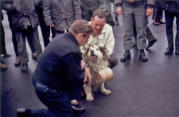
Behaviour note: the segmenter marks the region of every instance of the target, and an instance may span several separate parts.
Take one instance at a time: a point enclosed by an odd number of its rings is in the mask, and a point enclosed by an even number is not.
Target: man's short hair
[[[106,14],[105,11],[101,10],[97,9],[99,10],[95,10],[93,13],[93,17],[92,15],[93,18],[96,16],[100,18],[106,18]]]
[[[93,32],[93,28],[91,26],[87,21],[82,19],[77,19],[79,20],[74,21],[72,25],[70,27],[69,31],[75,33],[75,34],[82,33],[84,38],[85,37],[87,36],[87,35],[92,33]]]

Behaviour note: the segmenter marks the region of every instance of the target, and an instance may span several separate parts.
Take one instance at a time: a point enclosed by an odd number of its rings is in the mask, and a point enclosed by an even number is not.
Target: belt
[[[136,1],[132,3],[131,4],[128,0],[123,2],[132,6],[138,6],[145,5],[147,3],[143,1]]]

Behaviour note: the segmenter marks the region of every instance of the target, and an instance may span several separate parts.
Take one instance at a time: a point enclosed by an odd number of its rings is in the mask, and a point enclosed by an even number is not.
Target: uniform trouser
[[[174,42],[173,40],[174,36],[173,32],[174,34],[173,28],[173,24],[175,16],[176,18],[176,30],[175,45],[175,51],[179,52],[179,13],[170,13],[166,11],[165,10],[165,14],[166,28],[166,32],[168,44],[168,49],[173,51],[174,49]]]
[[[71,85],[70,90],[69,89],[59,90],[52,89],[45,85],[39,81],[36,80],[40,78],[38,77],[41,77],[46,78],[42,74],[42,76],[39,74],[34,73],[36,74],[33,74],[33,84],[37,95],[41,102],[47,106],[47,109],[45,109],[31,110],[30,115],[33,115],[30,117],[73,117],[73,114],[71,102],[72,99],[78,99],[80,95],[80,92],[82,88],[82,86],[81,84]]]
[[[40,42],[38,31],[38,28],[37,27],[31,28],[33,27],[29,28],[28,28],[27,32],[27,36],[28,42],[30,46],[32,53],[37,52],[37,53],[41,53],[42,52],[42,48]]]
[[[38,14],[39,18],[40,26],[41,30],[44,43],[44,47],[46,47],[50,41],[49,39],[50,35],[50,26],[47,26],[44,19],[43,13],[43,9],[40,7],[36,7],[36,10]]]
[[[5,40],[5,34],[4,29],[1,21],[0,24],[0,37],[1,35],[0,40],[0,54],[7,54]]]
[[[146,31],[147,23],[146,10],[145,5],[141,5],[135,6],[127,4],[129,3],[124,3],[123,6],[123,16],[124,36],[123,45],[125,50],[128,50],[132,49],[135,41],[135,38],[133,28],[136,28],[137,38],[137,48],[140,49],[145,49],[146,47]],[[136,27],[133,27],[133,25],[135,21]]]
[[[148,24],[147,26],[146,33],[146,37],[148,41],[149,42],[154,40],[158,40],[157,39],[152,30],[151,27],[150,28]],[[137,35],[136,28],[134,28],[135,44],[136,44]],[[136,24],[134,22],[134,27],[136,27]]]
[[[149,42],[154,40],[158,40],[157,39],[154,34],[152,30],[149,26],[150,25],[147,25],[146,36],[146,37]]]
[[[15,36],[17,43],[18,47],[18,51],[21,63],[23,64],[28,62],[29,60],[26,47],[26,38],[27,36],[25,31],[15,31]]]

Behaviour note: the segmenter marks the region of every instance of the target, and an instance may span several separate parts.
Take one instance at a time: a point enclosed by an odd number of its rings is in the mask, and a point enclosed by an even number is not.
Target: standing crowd
[[[91,83],[91,77],[89,69],[83,60],[80,50],[80,47],[87,43],[90,44],[94,44],[100,47],[104,47],[107,51],[108,56],[110,56],[108,60],[110,64],[109,67],[113,68],[118,62],[117,58],[113,55],[115,40],[113,32],[113,26],[119,25],[118,19],[118,15],[123,15],[123,25],[124,35],[123,40],[124,54],[120,61],[125,62],[131,60],[131,49],[134,48],[139,50],[139,60],[146,63],[148,59],[145,53],[146,49],[150,49],[157,41],[157,40],[151,29],[148,25],[148,17],[153,14],[153,25],[158,26],[166,23],[166,30],[168,46],[164,54],[167,55],[172,55],[174,51],[176,55],[179,55],[179,0],[96,0],[10,0],[6,0],[1,2],[1,36],[0,67],[2,71],[7,69],[3,59],[10,56],[6,50],[4,29],[2,23],[3,18],[2,9],[6,11],[8,16],[9,24],[12,34],[12,40],[16,56],[16,59],[14,64],[16,67],[21,66],[21,72],[28,72],[28,63],[29,59],[26,47],[26,38],[32,53],[32,58],[38,61],[38,64],[33,75],[33,84],[37,95],[41,102],[47,106],[47,109],[34,110],[22,108],[18,109],[17,112],[18,117],[45,116],[50,117],[73,117],[75,112],[84,110],[79,103],[71,103],[71,100],[79,100],[80,95],[83,83]],[[42,48],[39,39],[38,26],[39,24],[41,29],[45,49],[42,53]],[[176,31],[175,42],[174,41],[174,35],[173,28],[174,18],[176,18],[176,23],[177,27]],[[165,13],[165,22],[162,20],[163,10]],[[50,32],[52,32],[52,40],[50,43]]]

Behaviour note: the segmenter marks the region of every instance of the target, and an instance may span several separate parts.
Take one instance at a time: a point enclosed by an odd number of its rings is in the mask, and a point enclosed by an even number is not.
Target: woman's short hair
[[[91,26],[87,21],[82,19],[77,19],[79,20],[74,21],[72,25],[70,27],[69,31],[75,33],[75,34],[82,33],[83,37],[86,37],[87,35],[92,33],[93,31],[92,27]]]

